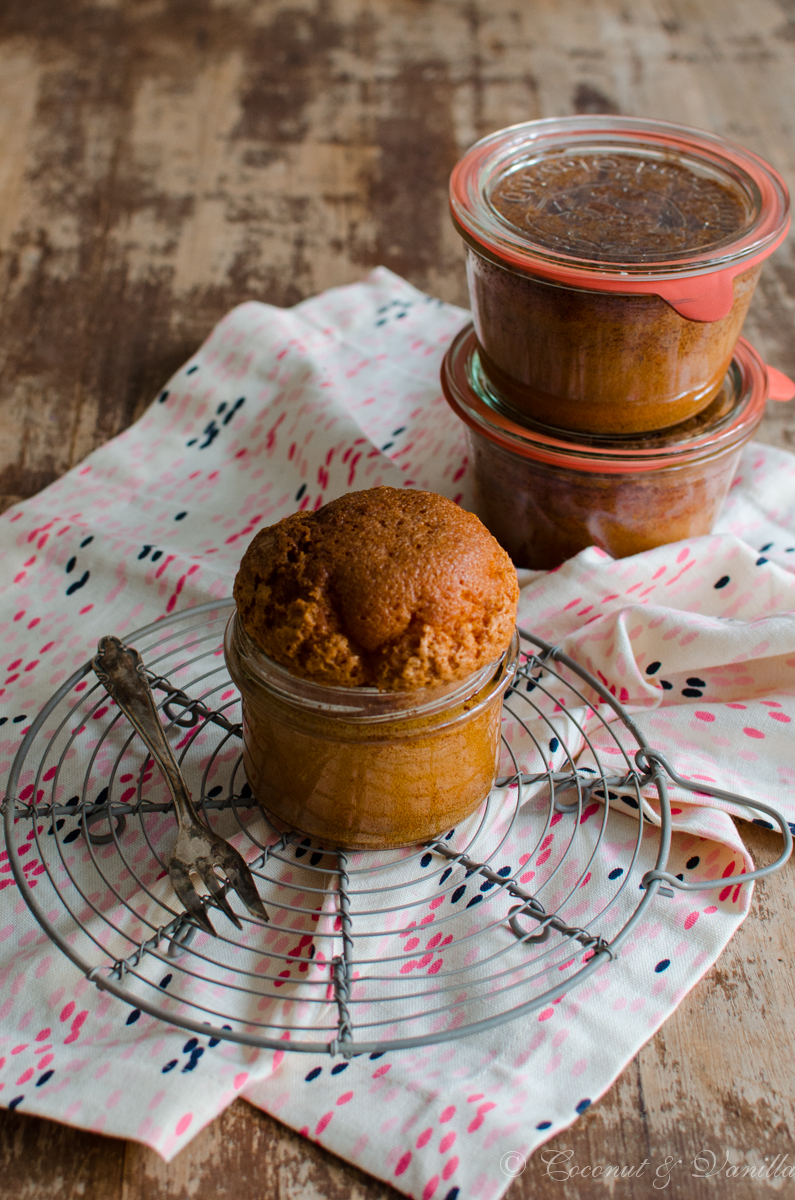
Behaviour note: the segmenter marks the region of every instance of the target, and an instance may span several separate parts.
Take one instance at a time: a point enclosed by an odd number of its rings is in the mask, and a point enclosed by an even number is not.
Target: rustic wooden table
[[[795,186],[795,2],[789,0],[283,0],[4,0],[0,14],[0,490],[4,507],[39,490],[133,420],[228,308],[249,298],[287,306],[328,286],[353,281],[380,262],[445,300],[467,303],[461,249],[446,212],[447,174],[462,150],[482,134],[515,121],[555,114],[611,111],[688,122],[730,136],[766,156]],[[795,1151],[795,1090],[790,1033],[795,1013],[788,929],[795,917],[794,868],[758,887],[751,915],[721,959],[598,1105],[555,1141],[581,1165],[652,1163],[641,1175],[611,1185],[617,1200],[700,1200],[723,1192],[739,1200],[767,1194],[766,1184],[736,1177],[721,1185],[691,1178],[689,1165],[703,1148],[750,1166]],[[150,1151],[14,1113],[0,1118],[0,1200],[136,1200],[195,1196],[376,1199],[396,1194],[239,1101],[167,1166]],[[795,374],[795,263],[790,242],[767,264],[745,331],[772,364]],[[608,1189],[598,1181],[551,1179],[538,1155],[508,1192],[509,1200],[602,1196]],[[795,414],[781,405],[763,423],[761,440],[795,447]],[[754,829],[751,852],[772,857],[776,839]],[[667,1159],[676,1166],[666,1188],[652,1171]]]

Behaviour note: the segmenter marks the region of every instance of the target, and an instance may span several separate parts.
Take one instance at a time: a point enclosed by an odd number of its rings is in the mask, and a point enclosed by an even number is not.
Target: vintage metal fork
[[[169,876],[175,892],[191,918],[203,929],[214,936],[215,931],[190,876],[198,876],[205,884],[216,904],[240,930],[241,923],[226,899],[219,869],[253,916],[268,922],[269,917],[259,897],[251,871],[238,851],[208,827],[197,812],[165,734],[144,669],[144,663],[138,651],[125,645],[116,636],[106,636],[99,641],[98,652],[92,663],[96,675],[139,734],[160,768],[173,798],[178,824],[177,840],[168,865]]]

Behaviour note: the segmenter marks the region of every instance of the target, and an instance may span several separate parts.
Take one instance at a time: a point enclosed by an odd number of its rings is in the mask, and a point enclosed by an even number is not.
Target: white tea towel
[[[348,490],[385,484],[432,489],[469,506],[472,485],[462,428],[442,398],[438,377],[442,354],[468,314],[423,295],[381,268],[359,284],[333,290],[286,311],[251,302],[231,311],[138,422],[44,492],[0,517],[3,590],[0,602],[0,754],[5,774],[35,713],[109,631],[124,635],[158,617],[229,595],[239,559],[256,530],[298,508],[313,509]],[[674,829],[670,869],[694,880],[726,876],[726,887],[657,900],[618,957],[549,1008],[456,1042],[351,1060],[248,1048],[182,1033],[98,992],[42,934],[11,877],[5,850],[0,857],[0,1103],[90,1129],[141,1140],[169,1159],[238,1094],[415,1198],[496,1200],[511,1181],[499,1164],[510,1151],[527,1155],[596,1101],[715,960],[748,910],[751,889],[730,879],[751,864],[724,804],[672,788]],[[590,548],[552,574],[526,574],[520,605],[521,623],[562,647],[602,679],[634,714],[652,744],[669,753],[681,773],[769,802],[795,822],[790,726],[795,716],[795,458],[767,447],[751,445],[716,534],[618,561]],[[536,797],[531,797],[505,840],[495,826],[501,867],[532,889],[564,850],[565,818],[535,847]],[[601,841],[582,900],[584,923],[638,834],[638,811],[619,796],[611,802],[611,837]],[[415,970],[425,978],[444,950],[431,926],[442,920],[429,883],[412,930],[394,928],[401,952],[416,943]],[[656,833],[646,824],[638,868],[651,864]],[[465,913],[481,881],[463,878],[457,903]],[[593,845],[603,809],[594,804],[581,835]],[[18,798],[33,794],[33,763],[21,775]],[[528,750],[509,722],[507,732],[520,757]],[[39,885],[36,855],[28,854],[30,884]],[[611,737],[603,731],[595,742],[608,755]]]

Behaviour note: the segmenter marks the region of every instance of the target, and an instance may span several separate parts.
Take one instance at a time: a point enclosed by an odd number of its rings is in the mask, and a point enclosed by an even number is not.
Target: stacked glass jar
[[[795,385],[765,363],[739,334],[765,258],[779,245],[789,228],[789,198],[781,177],[757,155],[713,135],[659,121],[592,115],[530,122],[495,133],[477,143],[457,165],[450,180],[453,221],[465,242],[473,324],[461,332],[446,355],[441,377],[447,401],[466,423],[475,468],[477,513],[519,566],[547,569],[592,543],[619,557],[711,530],[742,451],[761,419],[767,398],[790,399]]]

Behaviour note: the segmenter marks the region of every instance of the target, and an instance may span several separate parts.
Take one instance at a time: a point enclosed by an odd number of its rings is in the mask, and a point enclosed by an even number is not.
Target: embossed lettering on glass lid
[[[626,149],[610,146],[596,149],[591,145],[580,148],[570,146],[513,164],[509,171],[496,175],[488,189],[487,199],[499,218],[539,247],[594,261],[633,263],[666,260],[714,248],[735,240],[753,221],[758,211],[757,190],[750,179],[743,180],[683,154],[666,154],[649,147]]]

